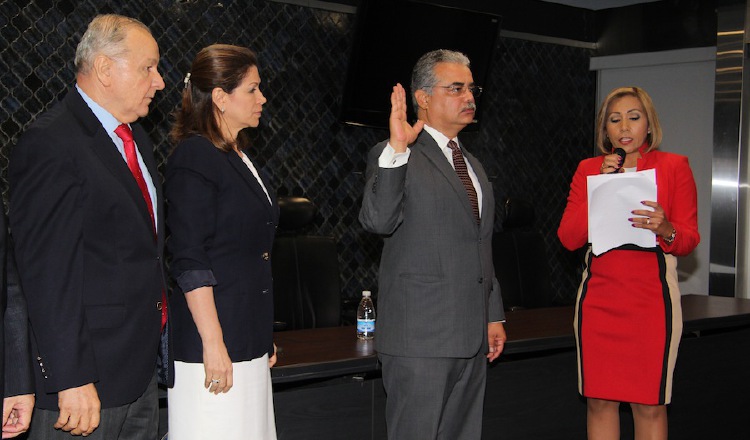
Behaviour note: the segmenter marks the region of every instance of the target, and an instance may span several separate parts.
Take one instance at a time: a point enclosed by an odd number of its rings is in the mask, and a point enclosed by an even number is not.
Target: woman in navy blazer
[[[168,205],[167,223],[171,234],[167,244],[172,257],[170,271],[177,285],[171,304],[175,362],[175,387],[169,390],[169,437],[176,439],[276,439],[269,366],[275,363],[275,348],[272,341],[273,299],[270,253],[278,220],[278,205],[267,181],[243,151],[247,146],[239,132],[245,128],[258,126],[265,98],[259,89],[260,81],[255,53],[246,48],[217,44],[205,48],[198,53],[186,77],[182,100],[171,135],[177,145],[168,160],[165,189]]]

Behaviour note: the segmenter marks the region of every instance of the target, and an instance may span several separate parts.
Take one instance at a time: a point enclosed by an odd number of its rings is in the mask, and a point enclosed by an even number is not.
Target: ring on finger
[[[650,225],[650,218],[647,218],[646,223],[648,225]]]
[[[211,382],[215,384],[217,384],[221,382],[221,380],[219,379],[212,379]]]

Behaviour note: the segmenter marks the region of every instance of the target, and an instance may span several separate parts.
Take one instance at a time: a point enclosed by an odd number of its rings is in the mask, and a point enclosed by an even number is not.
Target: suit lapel
[[[489,206],[490,203],[494,204],[494,196],[492,187],[481,163],[470,153],[464,149],[463,151],[466,159],[469,163],[477,177],[480,186],[482,191],[482,201],[480,221],[482,228],[489,222],[490,228],[494,228],[494,206]],[[485,219],[492,220],[488,222],[486,222]]]
[[[123,187],[133,204],[135,209],[139,210],[145,226],[151,231],[152,229],[150,216],[141,192],[124,159],[117,149],[108,133],[105,132],[104,128],[80,95],[76,90],[72,90],[66,97],[66,102],[71,111],[81,122],[84,128],[90,136],[91,142],[87,146]],[[147,162],[154,162],[152,151],[144,154],[143,149],[151,146],[151,143],[141,128],[133,123],[135,140],[154,183],[156,186],[158,178],[155,163],[150,168]]]
[[[228,153],[227,156],[230,163],[235,170],[241,177],[248,186],[254,196],[259,199],[262,205],[272,214],[274,219],[278,219],[274,212],[276,211],[275,202],[275,196],[270,189],[270,187],[266,179],[263,178],[263,174],[258,170],[259,175],[269,193],[269,195],[273,204],[269,204],[268,198],[253,174],[247,166],[236,153]]]
[[[267,177],[266,173],[259,169],[258,170],[259,175],[263,183],[269,194],[272,204],[271,206],[274,223],[278,225],[279,214],[279,210],[277,198],[275,191],[274,192]]]

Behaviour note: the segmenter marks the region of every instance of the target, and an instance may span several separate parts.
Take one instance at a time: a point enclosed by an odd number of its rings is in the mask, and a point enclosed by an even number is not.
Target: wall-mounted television
[[[414,0],[362,0],[358,6],[354,40],[345,83],[340,120],[345,123],[387,129],[390,109],[390,95],[393,86],[398,82],[406,88],[410,120],[416,120],[411,105],[410,81],[412,68],[421,55],[433,49],[449,49],[463,52],[470,58],[473,77],[476,84],[485,87],[483,94],[487,92],[485,80],[489,71],[499,30],[499,17],[495,15],[430,4]],[[476,115],[477,122],[466,129],[476,128],[481,117],[481,96]]]

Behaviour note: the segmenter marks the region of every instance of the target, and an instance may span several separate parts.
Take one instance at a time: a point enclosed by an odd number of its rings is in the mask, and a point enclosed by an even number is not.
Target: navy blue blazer
[[[161,330],[161,300],[165,285],[162,254],[164,229],[161,185],[151,143],[144,129],[137,124],[131,124],[135,140],[156,187],[159,236],[155,239],[148,211],[136,182],[110,137],[75,88],[59,103],[38,118],[24,134],[13,150],[9,165],[11,232],[15,242],[17,264],[24,293],[27,299],[32,331],[32,352],[36,381],[36,407],[53,410],[58,408],[57,391],[94,382],[103,408],[109,408],[130,403],[142,395],[155,373]]]
[[[171,300],[171,322],[175,360],[196,363],[203,362],[202,342],[183,293],[202,286],[212,285],[218,315],[229,356],[233,362],[255,359],[266,353],[272,354],[273,308],[273,284],[271,266],[271,251],[279,214],[279,209],[267,179],[259,172],[271,199],[271,203],[253,174],[238,155],[220,150],[204,137],[194,136],[179,143],[168,160],[165,187],[168,209],[167,221],[170,232],[167,247],[171,255],[170,272],[178,284]]]

